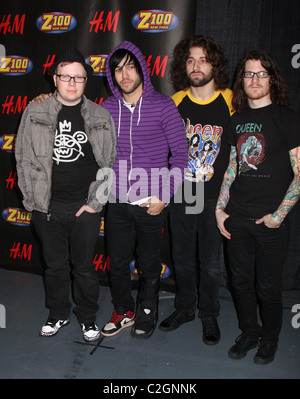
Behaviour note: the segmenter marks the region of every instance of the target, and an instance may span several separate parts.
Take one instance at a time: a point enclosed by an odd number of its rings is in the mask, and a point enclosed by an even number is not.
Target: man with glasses
[[[114,179],[106,215],[107,223],[107,245],[110,258],[110,279],[114,308],[111,319],[101,330],[103,336],[111,337],[132,326],[131,335],[137,338],[149,338],[154,332],[158,316],[158,306],[161,266],[160,250],[163,227],[167,211],[166,207],[182,182],[184,171],[188,156],[184,128],[179,112],[170,98],[157,92],[152,85],[148,68],[143,53],[132,43],[124,40],[108,56],[106,69],[108,82],[113,95],[107,98],[102,105],[111,114],[116,126],[117,153],[113,166]],[[137,262],[140,275],[140,285],[136,304],[131,292],[131,274],[129,265],[133,255],[133,249],[136,249]],[[50,96],[41,94],[33,100],[39,102]]]
[[[99,233],[100,221],[100,213],[108,198],[112,176],[110,172],[116,153],[116,144],[114,123],[108,111],[84,97],[87,81],[93,70],[85,61],[83,56],[76,48],[66,48],[49,70],[56,87],[54,95],[46,99],[41,103],[35,102],[28,105],[22,117],[17,136],[15,156],[17,161],[18,183],[23,195],[23,203],[26,210],[34,212],[34,225],[43,246],[43,254],[46,265],[45,275],[46,303],[50,311],[48,320],[41,328],[40,335],[44,337],[54,336],[64,326],[70,323],[70,275],[69,252],[70,247],[73,278],[73,295],[76,306],[74,312],[82,328],[83,338],[87,341],[96,341],[100,336],[100,331],[95,322],[98,307],[99,281],[93,264],[94,252]]]
[[[229,358],[238,359],[245,357],[248,351],[259,346],[254,359],[255,364],[266,364],[273,361],[277,348],[282,322],[281,278],[288,245],[287,216],[300,197],[300,117],[288,107],[287,88],[281,76],[277,65],[270,55],[262,50],[254,50],[247,53],[239,65],[237,77],[233,90],[233,103],[236,113],[231,119],[229,134],[229,143],[231,147],[230,161],[224,177],[216,209],[217,224],[223,236],[227,238],[228,257],[232,280],[232,285],[240,328],[242,333],[228,352]],[[260,307],[261,327],[258,322],[258,306]],[[252,150],[254,141],[256,150]]]

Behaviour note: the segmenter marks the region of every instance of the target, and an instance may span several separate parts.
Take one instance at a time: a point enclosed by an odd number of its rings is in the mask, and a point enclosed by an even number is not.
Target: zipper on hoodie
[[[133,153],[132,136],[132,130],[133,112],[129,111],[131,112],[130,127],[130,149],[131,147],[130,156],[130,170],[128,176],[129,189],[126,195],[126,202],[128,202],[129,192],[130,194],[131,186],[130,182],[133,166]]]

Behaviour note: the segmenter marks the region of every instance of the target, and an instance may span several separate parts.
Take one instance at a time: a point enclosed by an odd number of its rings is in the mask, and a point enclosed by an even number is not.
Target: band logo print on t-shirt
[[[65,120],[63,122],[59,122],[59,128],[60,129],[56,130],[54,143],[53,158],[57,165],[62,162],[75,162],[80,156],[84,156],[82,149],[82,145],[88,141],[87,135],[82,131],[77,131],[72,133],[72,123]]]
[[[259,164],[263,162],[265,158],[265,142],[264,137],[261,133],[246,134],[239,136],[237,145],[239,168],[239,174],[244,173],[255,171],[257,170]]]
[[[188,118],[185,128],[188,141],[189,153],[188,166],[188,170],[186,174],[186,179],[193,181],[201,181],[203,182],[211,180],[214,174],[214,169],[213,165],[217,157],[220,150],[221,138],[224,129],[220,126],[204,125],[198,124],[193,126]]]

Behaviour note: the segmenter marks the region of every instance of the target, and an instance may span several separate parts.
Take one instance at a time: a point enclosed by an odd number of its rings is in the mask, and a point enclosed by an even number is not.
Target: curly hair
[[[241,113],[244,109],[248,107],[248,98],[244,90],[244,80],[242,76],[245,69],[245,65],[248,60],[260,60],[262,67],[268,71],[270,76],[270,95],[271,101],[273,105],[282,105],[287,106],[289,102],[288,101],[288,88],[284,80],[281,75],[279,68],[274,59],[264,50],[249,50],[240,62],[237,71],[236,79],[233,88],[233,99],[232,101],[233,107],[237,113]]]
[[[182,40],[175,46],[170,67],[170,78],[173,85],[176,90],[186,90],[190,85],[186,70],[186,62],[190,55],[190,48],[195,47],[201,47],[205,54],[208,62],[212,65],[215,87],[216,90],[222,90],[226,89],[229,81],[228,62],[226,56],[225,56],[221,47],[214,39],[200,35],[196,36],[190,36]]]

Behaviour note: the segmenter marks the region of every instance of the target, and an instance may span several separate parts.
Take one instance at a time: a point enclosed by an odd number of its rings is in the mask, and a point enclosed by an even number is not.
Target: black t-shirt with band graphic
[[[185,179],[195,182],[204,182],[204,191],[205,199],[217,199],[225,171],[228,165],[230,148],[227,142],[227,136],[229,121],[232,114],[232,108],[231,104],[232,92],[229,88],[222,91],[217,91],[209,100],[199,100],[194,97],[189,90],[185,90],[175,93],[172,97],[182,117],[185,127],[189,151],[189,157]]]
[[[93,154],[92,149],[85,131],[84,125],[84,121],[81,114],[81,110],[82,102],[74,106],[67,106],[63,105],[58,117],[58,122],[55,137],[53,154],[52,183],[52,200],[69,202],[86,199],[88,195],[88,190],[91,182],[95,180],[98,167]]]
[[[236,214],[257,219],[267,214],[273,214],[281,203],[293,178],[293,174],[289,152],[300,145],[300,116],[287,107],[269,105],[258,109],[248,108],[240,114],[234,114],[231,120],[229,130],[229,144],[236,147],[238,168],[236,177],[230,189],[230,197],[228,208],[229,214]]]

